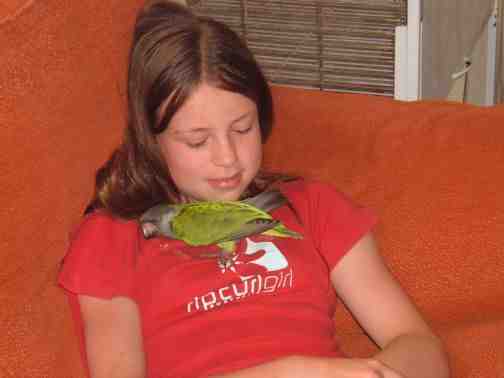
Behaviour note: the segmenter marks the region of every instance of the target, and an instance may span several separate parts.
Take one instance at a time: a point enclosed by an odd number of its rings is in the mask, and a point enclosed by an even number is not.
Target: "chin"
[[[212,198],[208,200],[219,201],[237,201],[240,199],[241,193],[241,192],[237,193],[227,193],[225,194],[212,196]]]
[[[221,201],[238,201],[244,191],[244,189],[242,188],[238,188],[234,190],[224,191],[212,191],[212,193],[207,197],[211,198],[208,200]]]
[[[218,193],[211,192],[207,193],[201,193],[192,195],[187,197],[189,201],[189,202],[193,202],[218,201],[238,201],[240,197],[241,193]]]
[[[235,188],[223,189],[215,188],[207,184],[206,187],[201,187],[199,192],[187,193],[187,198],[193,201],[238,201],[246,190],[249,183],[245,186],[243,182]]]

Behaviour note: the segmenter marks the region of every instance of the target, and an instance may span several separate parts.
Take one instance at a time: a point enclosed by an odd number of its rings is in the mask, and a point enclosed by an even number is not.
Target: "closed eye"
[[[249,128],[238,130],[234,130],[237,132],[241,134],[245,134],[249,132],[250,130],[251,132],[252,127],[247,127]]]
[[[204,146],[207,140],[208,139],[204,139],[204,140],[197,142],[186,142],[186,144],[188,147],[196,149],[197,148]]]
[[[234,129],[234,131],[240,134],[245,134],[249,132],[253,129],[254,125],[255,124],[253,124],[246,127],[238,128]]]

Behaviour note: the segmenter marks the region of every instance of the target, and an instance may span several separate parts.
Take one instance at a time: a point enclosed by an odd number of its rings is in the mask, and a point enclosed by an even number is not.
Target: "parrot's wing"
[[[264,211],[268,213],[273,210],[282,206],[288,202],[287,198],[278,190],[272,190],[263,192],[253,197],[241,201]]]
[[[248,236],[253,235],[259,234],[273,228],[281,222],[271,219],[257,219],[249,222],[241,226],[239,230],[231,233],[221,240],[220,240],[215,243],[220,243],[226,241],[237,240]]]

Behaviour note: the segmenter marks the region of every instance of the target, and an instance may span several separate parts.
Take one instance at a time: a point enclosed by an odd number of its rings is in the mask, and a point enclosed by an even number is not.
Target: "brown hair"
[[[194,15],[187,7],[173,2],[157,0],[148,2],[137,16],[129,59],[128,82],[128,122],[122,143],[113,153],[109,160],[97,171],[94,197],[86,212],[96,208],[103,208],[112,214],[124,218],[134,218],[161,201],[175,203],[179,201],[179,193],[170,176],[156,140],[156,135],[164,131],[173,116],[199,84],[204,82],[219,88],[242,94],[256,103],[262,140],[266,141],[271,131],[273,118],[272,99],[268,84],[252,54],[241,39],[226,25],[211,19]],[[287,177],[260,172],[243,196],[253,195],[265,189],[272,183]]]

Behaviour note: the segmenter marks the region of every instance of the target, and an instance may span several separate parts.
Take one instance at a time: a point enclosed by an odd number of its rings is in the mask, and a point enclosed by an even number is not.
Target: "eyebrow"
[[[205,127],[196,127],[186,130],[173,130],[174,135],[175,134],[182,134],[198,132],[205,132],[209,130],[211,128]],[[253,111],[250,111],[243,114],[230,122],[230,125],[233,125],[253,115]]]

